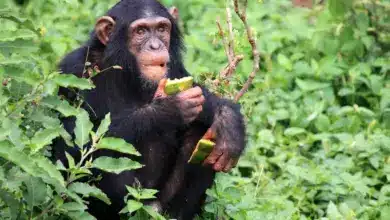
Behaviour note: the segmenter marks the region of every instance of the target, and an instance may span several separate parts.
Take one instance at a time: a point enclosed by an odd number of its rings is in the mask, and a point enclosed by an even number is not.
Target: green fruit
[[[209,140],[203,139],[201,139],[198,143],[189,160],[188,163],[200,163],[206,159],[209,156],[213,149],[215,145],[215,143]]]
[[[191,88],[193,85],[193,77],[189,76],[190,77],[186,77],[178,79],[175,79],[171,80],[169,78],[166,84],[164,92],[168,95],[172,95]]]

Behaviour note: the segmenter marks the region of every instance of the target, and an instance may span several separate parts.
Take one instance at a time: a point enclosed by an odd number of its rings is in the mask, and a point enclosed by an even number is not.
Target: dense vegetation
[[[247,121],[248,147],[237,167],[230,174],[219,174],[215,185],[207,192],[208,198],[201,219],[324,219],[390,219],[390,2],[386,0],[330,0],[311,9],[293,7],[290,0],[249,1],[247,12],[248,24],[253,27],[261,57],[260,69],[249,91],[240,99]],[[109,114],[98,130],[91,132],[91,124],[85,111],[78,108],[79,103],[70,104],[56,95],[58,86],[93,89],[90,80],[59,76],[55,66],[61,57],[87,39],[95,20],[116,1],[80,0],[47,0],[11,1],[0,1],[0,78],[2,85],[0,92],[0,219],[55,219],[66,217],[74,219],[92,219],[84,210],[83,198],[91,196],[110,202],[104,194],[90,184],[76,182],[82,177],[90,175],[89,169],[93,167],[111,172],[120,172],[126,169],[137,169],[140,165],[133,161],[123,159],[116,161],[111,158],[98,158],[85,164],[74,163],[69,156],[70,167],[49,161],[51,141],[58,136],[66,139],[70,147],[93,140],[93,151],[82,150],[84,157],[100,147],[138,155],[132,147],[119,139],[103,138],[110,121]],[[216,86],[212,81],[226,65],[227,61],[222,40],[215,22],[218,17],[225,21],[226,1],[193,0],[189,1],[165,0],[166,5],[178,5],[187,48],[185,63],[189,71],[221,95],[233,98],[252,70],[252,49],[246,37],[245,29],[237,16],[233,14],[236,54],[244,54],[244,59],[238,66],[235,74]],[[134,218],[149,215],[163,219],[139,201],[154,196],[155,190],[128,187],[130,193],[136,200],[129,200],[124,212],[138,211]],[[76,137],[74,143],[58,121],[58,115],[77,117]],[[65,179],[60,171],[68,172]]]

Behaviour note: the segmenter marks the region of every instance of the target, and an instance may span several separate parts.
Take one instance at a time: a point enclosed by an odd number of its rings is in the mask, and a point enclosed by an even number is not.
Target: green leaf
[[[31,207],[37,206],[41,204],[45,201],[47,194],[47,185],[39,178],[38,178],[31,177],[24,181],[24,183],[26,186],[27,190],[24,195],[24,197],[26,200],[28,205]]]
[[[68,102],[64,100],[60,100],[59,97],[55,96],[51,96],[45,98],[41,101],[42,105],[58,111],[66,117],[75,116],[80,112],[75,108],[71,106]]]
[[[23,152],[18,150],[14,147],[8,142],[7,141],[4,141],[0,142],[0,157],[1,157],[15,164],[21,168],[26,172],[33,176],[38,176],[38,169],[35,163]]]
[[[93,197],[98,199],[104,202],[109,205],[111,204],[111,202],[107,195],[98,188],[89,185],[85,183],[75,182],[77,183],[73,183],[69,186],[69,190],[78,194],[80,194],[84,196],[85,197]]]
[[[306,80],[296,79],[296,84],[297,82],[298,87],[304,91],[308,92],[309,91],[313,91],[323,89],[331,86],[330,85],[329,83],[323,83],[312,80]]]
[[[75,117],[77,117],[76,122],[76,126],[74,132],[76,137],[75,141],[76,145],[77,145],[81,148],[90,141],[90,133],[93,127],[93,125],[90,121],[88,113],[85,110],[81,109],[79,114]]]
[[[71,212],[68,212],[67,215],[74,220],[96,220],[96,218],[87,212],[83,211],[75,211]]]
[[[73,143],[71,135],[62,127],[60,130],[60,134],[63,139],[67,145],[67,146],[72,147],[74,147],[74,143]]]
[[[102,121],[96,133],[96,135],[99,139],[100,138],[109,130],[109,127],[111,123],[111,116],[109,112]]]
[[[327,216],[329,219],[330,220],[341,220],[345,219],[343,217],[338,210],[335,204],[331,201],[332,202],[329,202],[327,209]]]
[[[45,129],[37,132],[31,140],[31,146],[33,153],[35,153],[42,149],[44,147],[51,144],[54,139],[60,135],[60,129],[56,128],[52,129],[53,128],[49,129]]]
[[[285,130],[284,134],[287,136],[295,136],[297,135],[306,133],[306,130],[302,128],[298,128],[292,127],[294,128],[289,128]]]
[[[155,195],[157,192],[158,194],[158,190],[150,189],[142,189],[141,188],[140,193],[139,199],[151,199],[156,198]]]
[[[133,200],[128,200],[127,203],[126,208],[128,213],[132,213],[140,209],[141,207],[142,209],[143,204],[140,202]]]
[[[291,71],[293,69],[293,65],[291,61],[284,55],[282,54],[278,54],[277,59],[279,64],[285,68],[286,70]]]
[[[83,90],[89,90],[95,88],[95,87],[88,79],[80,78],[72,74],[60,74],[53,79],[53,81],[57,83],[59,86],[69,88],[67,87],[72,87],[77,88]]]
[[[47,158],[43,156],[34,155],[33,158],[33,160],[36,164],[39,167],[45,172],[52,178],[58,181],[60,185],[64,186],[65,188],[65,183],[64,179],[62,175],[58,170],[56,166]]]
[[[67,202],[69,203],[64,203],[64,204],[60,206],[60,208],[65,210],[68,211],[83,211],[87,209],[88,207],[86,205],[73,202]]]
[[[68,168],[72,169],[73,168],[75,167],[75,163],[74,159],[69,153],[65,152],[65,155],[67,159],[68,163]]]
[[[322,132],[325,132],[329,130],[331,125],[329,118],[325,115],[324,114],[320,114],[317,118],[315,122],[315,125],[318,130]]]
[[[125,140],[117,138],[102,138],[96,146],[97,149],[102,149],[111,150],[122,153],[132,155],[141,156],[141,155],[134,147],[134,146],[126,142]]]
[[[336,0],[329,0],[328,6],[329,10],[333,16],[337,17],[341,17],[345,15],[352,5],[352,0],[342,0],[344,1]]]
[[[148,213],[153,219],[160,220],[166,220],[166,218],[165,218],[157,212],[155,211],[154,210],[151,206],[143,206],[142,209]]]
[[[138,200],[140,200],[140,192],[136,189],[130,186],[127,186],[126,184],[126,188],[130,195]]]
[[[95,168],[108,172],[112,173],[119,174],[124,171],[138,169],[142,167],[142,165],[137,162],[127,158],[121,158],[117,159],[108,157],[100,157],[93,161],[92,167]]]

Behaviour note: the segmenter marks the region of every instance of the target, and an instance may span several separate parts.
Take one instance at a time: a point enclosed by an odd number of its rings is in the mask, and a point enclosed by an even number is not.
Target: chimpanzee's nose
[[[157,50],[161,49],[161,44],[160,42],[156,40],[153,40],[151,41],[149,46],[151,50]]]

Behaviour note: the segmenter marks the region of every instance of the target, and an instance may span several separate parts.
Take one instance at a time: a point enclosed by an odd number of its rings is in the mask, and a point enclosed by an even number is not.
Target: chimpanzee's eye
[[[165,32],[167,28],[166,27],[165,25],[161,25],[158,27],[158,31],[161,32]]]
[[[138,27],[136,31],[137,34],[140,35],[144,35],[146,32],[146,28],[144,27]]]

